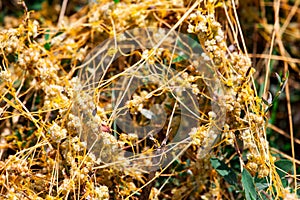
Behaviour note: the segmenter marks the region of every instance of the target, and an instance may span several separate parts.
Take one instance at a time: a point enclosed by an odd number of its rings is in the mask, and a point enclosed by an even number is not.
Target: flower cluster
[[[49,131],[51,135],[52,140],[58,143],[63,139],[65,139],[67,135],[67,130],[61,127],[56,123],[54,122],[50,128],[49,127]]]
[[[239,50],[237,48],[227,47],[223,31],[220,23],[216,21],[214,13],[207,9],[200,9],[189,16],[190,23],[188,27],[188,32],[196,34],[201,42],[202,41],[206,50],[202,55],[204,60],[212,60],[212,67],[220,77],[224,85],[225,94],[221,97],[225,103],[225,107],[227,112],[225,128],[223,130],[226,143],[234,146],[234,140],[238,139],[243,141],[244,145],[244,149],[248,149],[248,162],[245,166],[254,174],[258,171],[259,176],[262,177],[269,175],[269,158],[268,143],[263,130],[259,127],[264,127],[266,123],[261,115],[263,109],[259,108],[261,104],[255,94],[249,83],[250,77],[254,71],[251,67],[250,59]],[[214,2],[207,2],[207,8],[209,8]],[[238,130],[239,134],[237,132],[232,130]]]
[[[136,113],[139,112],[143,109],[144,105],[144,103],[148,103],[147,102],[148,97],[147,99],[148,92],[144,90],[139,94],[141,95],[135,94],[134,93],[132,99],[126,102],[126,104],[129,109],[130,113],[134,114],[138,114]]]
[[[0,43],[1,47],[4,51],[5,54],[10,54],[14,52],[18,49],[19,44],[19,40],[18,36],[17,31],[16,29],[8,29],[10,30],[5,30],[0,33]]]
[[[11,73],[9,71],[3,70],[4,71],[0,71],[0,77],[1,83],[2,81],[7,82],[11,82]]]

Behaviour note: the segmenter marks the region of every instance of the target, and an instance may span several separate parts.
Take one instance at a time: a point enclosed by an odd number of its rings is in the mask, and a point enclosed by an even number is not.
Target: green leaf
[[[51,46],[51,44],[49,43],[45,43],[44,47],[46,50],[50,50]]]
[[[275,72],[276,77],[279,83],[283,82],[282,81],[281,76],[279,74]]]
[[[15,133],[15,136],[19,139],[17,140],[22,141],[22,137],[19,131],[17,130]]]
[[[245,193],[246,200],[254,200],[258,199],[258,195],[257,192],[255,188],[255,184],[254,183],[253,178],[249,172],[245,169],[244,169],[242,173],[242,183]]]
[[[256,183],[256,186],[258,190],[264,190],[268,188],[269,186],[269,184],[267,183]]]
[[[293,170],[293,164],[290,160],[284,159],[280,159],[282,160],[279,160],[275,162],[275,166],[279,168],[278,170],[277,168],[277,172],[281,179],[282,178],[286,175],[286,173],[292,172]]]
[[[213,167],[228,183],[232,185],[236,185],[237,181],[237,177],[234,171],[230,168],[222,161],[217,158],[211,158],[210,161]]]
[[[50,39],[50,33],[49,35],[50,30],[46,30],[46,34],[44,35],[45,41],[49,41]],[[44,47],[46,50],[50,50],[51,46],[50,42],[46,42],[48,43],[45,43]]]
[[[45,33],[44,37],[47,42],[50,38],[50,33],[49,35],[50,30],[48,30],[50,29],[46,30],[46,35]]]
[[[265,190],[270,187],[269,180],[266,178],[258,178],[257,175],[254,179],[254,181],[257,191]]]
[[[172,63],[175,63],[183,61],[188,59],[188,56],[184,54],[180,56],[177,56],[174,60],[173,58]]]
[[[33,1],[28,1],[28,9],[31,10],[41,10],[42,8],[42,4],[44,0],[37,0]]]

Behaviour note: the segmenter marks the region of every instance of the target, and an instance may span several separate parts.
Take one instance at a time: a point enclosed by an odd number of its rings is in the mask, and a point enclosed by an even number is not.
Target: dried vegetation
[[[298,1],[278,3],[261,1],[259,5],[246,1],[247,7],[239,6],[237,1],[202,0],[198,1],[156,1],[152,0],[134,1],[127,0],[120,1],[105,0],[97,2],[91,2],[70,16],[64,16],[64,5],[67,1],[52,7],[48,1],[43,2],[41,11],[29,11],[23,1],[19,6],[25,13],[18,18],[5,16],[5,24],[0,33],[1,64],[0,81],[0,137],[0,199],[140,199],[144,198],[155,199],[245,199],[257,198],[266,199],[295,199],[297,190],[296,161],[293,141],[290,157],[269,145],[268,127],[294,140],[292,121],[292,115],[288,115],[290,135],[275,125],[268,124],[270,110],[276,113],[272,106],[281,101],[287,103],[287,113],[291,113],[290,92],[287,80],[288,68],[292,70],[292,82],[299,78],[299,47],[299,18],[295,17],[299,10]],[[119,36],[127,30],[150,27],[167,32],[158,32],[158,42],[168,42],[167,31],[184,33],[192,37],[203,50],[200,56],[214,76],[209,78],[197,68],[201,64],[196,60],[185,61],[181,53],[162,48],[139,49],[123,55],[115,62],[96,80],[88,78],[92,69],[86,70],[93,60],[90,53],[105,50],[108,56],[115,55],[119,48],[107,49],[103,42],[109,40],[120,40]],[[170,74],[165,76],[165,82],[144,84],[136,90],[121,109],[112,100],[113,91],[124,90],[125,85],[118,85],[122,79],[133,73],[135,64],[142,60],[146,66],[171,66]],[[156,113],[149,108],[157,104],[162,105],[166,121],[156,136],[144,132],[144,138],[139,131],[149,130],[137,128],[127,132],[116,126],[119,110],[126,108],[137,127],[146,126]],[[164,156],[164,147],[180,148],[168,163],[152,170],[155,156]],[[189,116],[180,116],[181,105],[198,110],[197,126],[183,123],[181,118],[193,118]],[[237,7],[242,20],[249,20],[258,24],[258,28],[245,33],[247,37],[243,37],[242,29],[247,30],[247,26],[241,26],[237,12]],[[292,171],[283,169],[284,175],[277,172],[283,172],[275,163],[284,157],[290,159],[293,166]],[[247,8],[259,8],[264,17],[257,19],[251,11],[248,19]],[[180,102],[180,95],[188,93],[195,97],[195,102]],[[185,141],[173,140],[181,122]],[[191,89],[190,92],[174,90],[178,84]],[[273,83],[270,77],[275,70],[283,73],[274,75],[279,82]],[[254,35],[258,42],[248,42],[250,32]],[[120,153],[120,148],[131,153],[131,158]],[[260,42],[267,45],[264,50],[254,45]],[[273,5],[274,18],[266,16]],[[212,78],[221,85],[222,89],[209,82]],[[286,89],[285,101],[280,95]],[[258,52],[248,53],[246,49],[253,49]],[[108,61],[99,61],[103,65],[107,65]],[[299,91],[298,82],[293,86]],[[279,19],[280,10],[284,17]],[[272,55],[276,49],[279,55]],[[172,142],[178,146],[168,146]],[[284,43],[290,44],[287,50]],[[287,6],[292,12],[286,12]],[[278,90],[271,89],[275,85]],[[220,109],[214,110],[212,105]],[[282,182],[288,180],[288,185]],[[274,97],[268,93],[269,89]]]

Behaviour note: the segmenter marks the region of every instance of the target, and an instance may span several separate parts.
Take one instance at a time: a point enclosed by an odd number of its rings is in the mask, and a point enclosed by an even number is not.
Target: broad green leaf
[[[246,200],[254,200],[258,199],[258,195],[257,192],[255,188],[255,184],[254,183],[253,178],[249,172],[245,169],[244,169],[242,173],[242,183],[245,193]]]
[[[268,188],[269,186],[269,184],[267,183],[256,183],[256,186],[258,190],[264,190]]]
[[[228,183],[232,185],[236,185],[237,181],[237,177],[234,171],[230,168],[222,161],[217,158],[211,158],[210,161],[213,167]]]
[[[257,189],[257,191],[266,190],[270,185],[268,179],[269,178],[258,178],[257,176],[253,179],[255,184],[255,185]]]
[[[279,168],[278,170],[277,168],[277,172],[281,179],[282,178],[287,174],[286,173],[288,173],[293,171],[293,164],[290,160],[284,159],[280,159],[282,160],[279,160],[275,162],[275,166]],[[287,172],[285,173],[283,172]]]

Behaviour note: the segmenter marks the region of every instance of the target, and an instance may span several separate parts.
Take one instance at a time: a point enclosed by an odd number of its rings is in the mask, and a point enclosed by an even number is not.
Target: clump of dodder
[[[26,14],[18,27],[0,31],[1,60],[0,83],[1,106],[0,111],[1,126],[0,151],[0,190],[3,197],[9,199],[54,199],[61,198],[84,199],[125,199],[134,193],[134,198],[139,198],[149,181],[141,167],[149,167],[156,161],[164,158],[164,148],[168,145],[181,145],[182,141],[171,142],[181,122],[179,97],[173,94],[188,94],[195,97],[194,104],[185,105],[201,113],[198,126],[193,127],[188,123],[181,123],[185,130],[182,137],[188,137],[189,148],[180,155],[174,155],[172,167],[159,169],[153,173],[157,177],[164,173],[152,188],[149,199],[168,198],[178,199],[187,196],[197,199],[227,198],[226,185],[210,164],[212,145],[218,150],[217,156],[223,158],[222,152],[223,144],[231,146],[244,155],[240,165],[246,168],[254,175],[261,177],[271,176],[276,178],[274,161],[269,152],[265,132],[266,123],[265,114],[266,108],[251,86],[251,78],[254,71],[250,66],[250,59],[237,47],[227,44],[225,31],[216,17],[216,8],[231,3],[216,1],[199,1],[194,10],[190,10],[186,1],[157,1],[153,0],[137,1],[124,0],[117,3],[111,0],[95,1],[85,10],[80,11],[74,19],[65,17],[59,28],[45,20],[40,20],[39,12]],[[128,53],[124,52],[123,57],[107,71],[106,80],[113,80],[101,85],[85,83],[79,79],[78,71],[90,50],[108,38],[122,40],[120,33],[136,27],[173,27],[179,22],[183,25],[181,31],[197,36],[203,50],[200,57],[209,65],[209,69],[214,72],[214,77],[205,77],[205,73],[198,72],[199,60],[192,60],[188,63],[181,59],[186,55],[173,53],[172,48],[142,49]],[[169,72],[162,83],[145,85],[132,94],[124,105],[132,119],[128,124],[136,123],[139,127],[149,125],[149,119],[155,119],[158,111],[166,113],[165,123],[158,135],[145,132],[145,138],[141,138],[139,132],[123,132],[116,127],[112,112],[116,106],[111,101],[113,94],[105,90],[117,86],[114,81],[123,76],[132,63],[130,59],[137,61],[145,59],[148,67],[157,63],[168,66],[177,72],[175,76]],[[224,85],[222,94],[218,93],[218,88],[208,81],[213,78],[219,80]],[[217,110],[211,109],[213,102],[226,110],[226,116],[220,116]],[[155,35],[159,42],[168,33],[159,30]],[[153,158],[155,148],[161,150],[161,155]],[[223,127],[218,126],[221,117],[226,122]],[[163,106],[151,110],[150,105],[159,104]],[[130,156],[120,153],[120,149],[130,152]],[[190,12],[187,18],[180,21],[186,12]],[[280,189],[279,182],[274,181],[276,189]],[[242,146],[237,145],[235,141],[242,141]],[[113,48],[107,54],[115,54]],[[189,94],[183,88],[190,88]],[[172,190],[166,188],[169,183]],[[155,83],[155,75],[151,81]],[[81,88],[89,88],[87,92]],[[150,70],[158,70],[154,67]],[[215,141],[218,136],[220,140]]]
[[[197,34],[201,42],[202,40],[207,51],[201,55],[206,59],[213,59],[213,67],[217,70],[220,77],[225,86],[225,93],[224,100],[227,113],[223,136],[226,143],[230,145],[234,146],[234,138],[236,137],[244,142],[244,149],[248,151],[247,156],[246,166],[254,175],[257,171],[260,178],[269,175],[270,167],[270,161],[268,148],[269,148],[264,128],[267,122],[263,119],[264,107],[260,108],[261,104],[260,99],[255,96],[255,91],[251,88],[250,77],[254,70],[251,66],[250,59],[241,51],[236,48],[232,50],[227,46],[222,28],[220,23],[216,21],[214,10],[205,9],[203,10],[202,8],[189,15],[189,21],[188,32]],[[208,8],[214,5],[208,0],[207,5]]]

